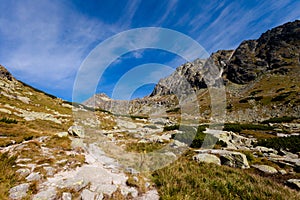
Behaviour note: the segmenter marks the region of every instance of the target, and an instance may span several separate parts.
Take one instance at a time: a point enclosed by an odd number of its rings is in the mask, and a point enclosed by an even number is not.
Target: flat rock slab
[[[88,150],[89,164],[84,164],[84,165],[73,170],[60,172],[56,174],[52,177],[48,177],[47,181],[40,186],[46,190],[45,188],[55,187],[59,189],[64,189],[73,190],[81,193],[81,199],[88,199],[93,196],[94,197],[90,199],[99,198],[105,194],[110,196],[114,192],[119,188],[121,188],[125,191],[129,191],[132,193],[138,194],[137,189],[126,186],[127,176],[120,170],[115,172],[111,170],[111,167],[119,168],[119,164],[113,159],[105,156],[104,152],[99,149],[96,145],[88,145],[92,148]],[[108,168],[107,166],[112,166]],[[126,196],[126,194],[123,195]]]
[[[57,192],[55,187],[51,187],[46,190],[40,191],[35,195],[33,196],[32,200],[56,200],[57,198]]]
[[[262,172],[269,174],[275,174],[279,172],[274,168],[274,167],[266,165],[253,165],[251,166],[257,169]]]

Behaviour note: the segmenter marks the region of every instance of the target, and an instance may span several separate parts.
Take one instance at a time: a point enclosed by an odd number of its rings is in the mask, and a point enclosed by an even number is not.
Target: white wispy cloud
[[[162,14],[162,15],[159,20],[155,23],[155,26],[160,26],[164,23],[165,23],[167,19],[168,19],[171,14],[175,14],[177,5],[178,5],[178,0],[172,0],[168,1],[165,1],[166,4],[167,2],[166,8]]]
[[[2,49],[0,52],[1,63],[11,70],[16,77],[21,79],[26,82],[44,88],[48,88],[71,92],[76,72],[82,60],[87,54],[91,45],[96,41],[100,40],[119,31],[119,26],[107,25],[98,20],[88,18],[72,9],[61,1],[25,1],[15,1],[1,6],[0,29],[1,42],[6,49]]]

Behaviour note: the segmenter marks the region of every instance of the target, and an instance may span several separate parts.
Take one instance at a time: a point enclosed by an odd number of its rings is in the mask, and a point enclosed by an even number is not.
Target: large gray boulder
[[[237,152],[229,152],[220,156],[220,158],[222,165],[226,165],[232,167],[245,169],[246,168],[250,168],[250,167],[247,160],[246,156],[244,154]]]
[[[72,126],[68,129],[68,133],[72,136],[82,138],[84,138],[85,134],[84,129],[82,126],[74,125]]]
[[[203,162],[208,163],[213,163],[219,165],[221,165],[221,163],[220,159],[216,156],[211,154],[205,153],[203,154],[198,154],[194,156],[193,155],[193,159],[199,163]]]
[[[211,149],[207,149],[209,150],[197,150],[195,151],[200,153],[198,154],[203,154],[205,153],[217,155],[220,157],[221,163],[222,165],[226,165],[232,167],[246,169],[246,168],[250,168],[248,161],[246,157],[243,153],[233,151],[223,150]]]

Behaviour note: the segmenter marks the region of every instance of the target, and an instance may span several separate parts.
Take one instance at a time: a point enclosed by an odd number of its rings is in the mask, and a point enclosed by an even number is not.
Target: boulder
[[[41,180],[41,176],[40,173],[32,172],[34,173],[29,174],[26,178],[27,181],[37,181]]]
[[[67,137],[68,136],[68,132],[60,132],[55,134],[57,135],[57,136],[61,138],[63,137]]]
[[[19,185],[18,185],[14,187],[9,190],[9,197],[14,200],[16,200],[24,198],[27,194],[27,192],[29,188],[30,184],[28,183],[24,183]]]
[[[72,200],[72,194],[68,192],[63,192],[62,196],[62,200]]]
[[[300,190],[300,179],[290,179],[287,181],[287,185],[292,188],[299,190]]]
[[[49,167],[45,166],[47,167],[43,167],[46,172],[46,175],[49,176],[53,176],[56,171],[53,167]]]
[[[60,183],[58,187],[61,189],[67,188],[65,189],[73,190],[77,192],[84,188],[88,185],[88,182],[84,181],[86,180],[76,178],[73,178],[65,180],[64,181]]]
[[[278,170],[278,172],[282,175],[286,175],[287,174],[286,170],[282,169]]]
[[[85,189],[81,192],[81,200],[90,200],[94,199],[96,194],[95,193],[90,191],[91,190]]]
[[[188,145],[184,143],[177,140],[176,141],[175,139],[173,144],[178,147],[185,147]]]
[[[56,200],[57,198],[57,193],[56,188],[52,187],[51,187],[46,190],[40,191],[35,195],[33,196],[32,200]]]
[[[193,155],[193,159],[197,161],[198,163],[202,162],[209,163],[213,163],[219,165],[221,165],[221,161],[220,160],[217,156],[210,154],[204,153],[206,154],[198,154],[194,156]]]
[[[246,168],[250,168],[246,157],[243,153],[231,151],[225,150],[210,149],[206,150],[197,150],[195,151],[200,153],[199,154],[209,153],[210,154],[219,155],[220,157],[221,163],[222,165],[226,165],[232,167],[246,169]]]
[[[274,149],[261,146],[257,146],[253,149],[256,151],[258,151],[262,153],[269,153],[278,154],[278,151]]]
[[[297,159],[300,157],[296,154],[294,154],[292,153],[281,149],[279,152],[279,156],[280,155],[293,159]]]
[[[137,127],[137,125],[136,124],[132,122],[119,119],[118,118],[117,123],[120,128],[131,129],[136,129]]]
[[[68,133],[72,136],[82,138],[84,138],[85,134],[84,129],[82,126],[74,125],[72,126],[68,129]]]
[[[104,196],[103,193],[99,193],[101,194],[97,194],[95,200],[103,200]]]
[[[257,169],[262,172],[269,174],[276,174],[278,172],[274,167],[266,165],[253,165],[251,166]]]
[[[30,170],[27,168],[21,168],[17,170],[16,173],[18,173],[20,176],[25,177],[29,175],[30,174]]]
[[[226,165],[232,167],[245,169],[246,168],[250,168],[246,157],[244,154],[237,152],[229,152],[231,153],[224,154],[220,156],[220,158],[222,165]]]

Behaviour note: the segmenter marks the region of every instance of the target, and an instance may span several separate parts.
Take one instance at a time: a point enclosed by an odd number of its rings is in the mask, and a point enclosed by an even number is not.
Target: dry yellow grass
[[[161,199],[175,200],[214,199],[282,199],[300,199],[300,193],[294,190],[288,188],[276,182],[272,179],[253,174],[249,171],[245,170],[231,168],[223,166],[218,166],[213,164],[197,163],[191,159],[191,155],[187,155],[182,157],[170,166],[158,170],[153,173],[153,179],[160,195]]]

